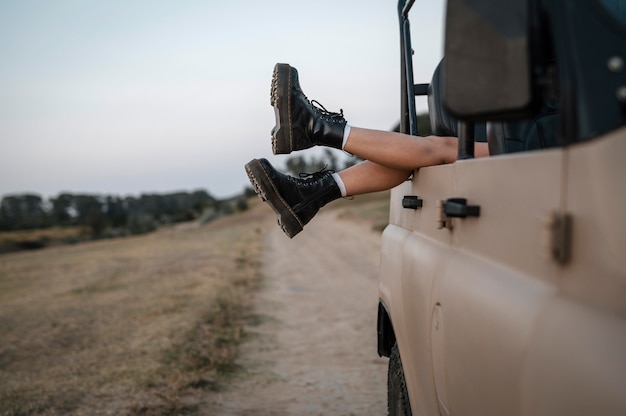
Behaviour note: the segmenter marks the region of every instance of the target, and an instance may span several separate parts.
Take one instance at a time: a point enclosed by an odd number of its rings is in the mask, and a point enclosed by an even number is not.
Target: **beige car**
[[[626,415],[626,159],[626,40],[626,2],[619,0],[447,0],[445,56],[429,84],[414,84],[408,17],[413,1],[400,0],[398,7],[401,35],[403,78],[402,131],[416,135],[414,96],[427,92],[433,133],[459,135],[459,160],[453,164],[419,169],[410,180],[391,191],[390,224],[383,233],[378,326],[378,354],[389,357],[389,415]],[[473,159],[473,140],[488,140],[491,157]]]

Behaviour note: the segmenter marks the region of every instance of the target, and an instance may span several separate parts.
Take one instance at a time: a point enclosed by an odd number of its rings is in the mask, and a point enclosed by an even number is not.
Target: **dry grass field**
[[[355,197],[353,201],[349,199],[343,199],[333,203],[333,207],[341,209],[340,217],[346,219],[369,223],[374,230],[382,232],[389,222],[389,215],[390,191],[385,191],[371,194],[362,195]]]
[[[234,378],[247,377],[237,361],[238,345],[253,336],[246,330],[263,320],[251,311],[251,299],[261,282],[260,265],[263,237],[267,227],[276,227],[272,211],[253,197],[249,210],[203,225],[189,223],[162,229],[149,235],[47,248],[42,250],[0,255],[0,416],[35,415],[200,415],[212,392],[219,391]],[[378,230],[386,223],[388,212],[387,193],[334,203],[342,217],[370,222]]]
[[[259,282],[259,257],[263,227],[272,225],[272,217],[255,198],[248,211],[201,226],[191,223],[163,229],[150,235],[51,248],[37,251],[0,255],[0,415],[96,415],[100,414],[151,415],[195,414],[205,399],[207,390],[216,390],[236,372],[237,345],[247,336],[243,326],[253,324],[255,318],[249,313],[247,299]]]
[[[88,240],[90,236],[90,231],[86,228],[76,226],[72,227],[53,228],[30,230],[8,231],[0,232],[0,254],[7,252],[13,252],[31,248],[38,248],[78,243],[78,242]]]

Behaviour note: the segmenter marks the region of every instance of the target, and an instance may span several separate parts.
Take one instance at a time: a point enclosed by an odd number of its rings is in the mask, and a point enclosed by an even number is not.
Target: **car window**
[[[437,66],[443,57],[444,28],[445,20],[445,12],[446,0],[419,0],[415,4],[410,13],[411,37],[412,48],[414,52],[413,57],[414,83],[429,83]],[[425,97],[416,97],[416,104],[417,114],[426,113],[428,109],[427,101]]]

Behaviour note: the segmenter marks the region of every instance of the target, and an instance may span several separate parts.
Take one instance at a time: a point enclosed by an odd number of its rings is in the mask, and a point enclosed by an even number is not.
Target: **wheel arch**
[[[395,333],[389,312],[387,307],[382,300],[379,300],[378,308],[377,327],[377,336],[378,352],[379,356],[390,357],[392,348],[396,341]]]

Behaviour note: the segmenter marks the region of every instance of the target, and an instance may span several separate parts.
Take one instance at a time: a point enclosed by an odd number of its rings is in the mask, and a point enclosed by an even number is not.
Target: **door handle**
[[[408,195],[403,197],[402,204],[403,208],[417,210],[417,209],[422,207],[423,205],[423,200],[417,196],[413,195]]]
[[[448,217],[465,218],[469,216],[473,216],[476,217],[480,216],[480,205],[467,205],[467,199],[463,198],[448,198],[443,204],[443,213]]]

